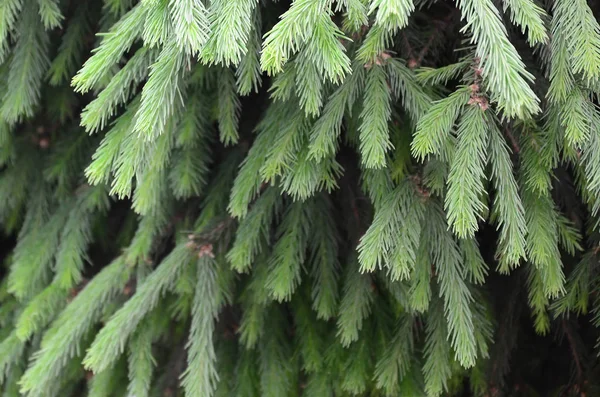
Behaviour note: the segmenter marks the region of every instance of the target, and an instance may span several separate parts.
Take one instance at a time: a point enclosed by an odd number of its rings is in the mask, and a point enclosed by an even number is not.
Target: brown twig
[[[565,319],[562,319],[562,326],[568,341],[574,360],[576,366],[578,383],[580,383],[583,378],[583,371],[579,357],[576,350],[575,343],[573,336],[571,332],[570,328]]]
[[[439,33],[438,29],[436,29],[430,36],[426,44],[421,50],[416,60],[415,59],[413,64],[412,59],[409,61],[409,65],[413,68],[420,66],[425,56],[429,50],[432,44],[433,44]]]
[[[402,35],[403,41],[408,53],[409,58],[414,58],[413,54],[413,50],[404,31],[403,30]]]
[[[435,42],[445,31],[452,21],[452,20],[457,13],[455,11],[449,13],[444,19],[440,20],[434,21],[435,27],[428,40],[424,47],[421,50],[415,59],[409,51],[409,59],[408,64],[410,68],[414,68],[418,67],[422,64],[423,60]]]
[[[505,128],[505,133],[509,139],[511,143],[512,149],[513,147],[514,152],[518,154],[520,151],[520,147],[517,141],[513,135],[508,127]]]

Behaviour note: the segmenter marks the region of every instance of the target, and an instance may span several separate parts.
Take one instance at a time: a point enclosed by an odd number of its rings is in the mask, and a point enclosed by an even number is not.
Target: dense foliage
[[[600,48],[599,1],[591,0],[81,0],[0,0],[0,261],[0,390],[2,397],[103,396],[272,397],[411,396],[467,395],[484,396],[600,396],[597,338],[600,324],[599,222],[600,218]]]

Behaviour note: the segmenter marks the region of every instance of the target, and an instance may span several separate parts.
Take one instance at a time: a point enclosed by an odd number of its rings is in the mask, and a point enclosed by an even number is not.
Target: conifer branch
[[[460,0],[458,5],[467,23],[464,30],[469,29],[472,34],[472,42],[477,44],[476,53],[480,61],[484,82],[491,94],[491,102],[497,103],[500,111],[510,118],[516,117],[523,118],[539,113],[539,100],[530,87],[528,82],[533,80],[533,76],[526,70],[524,64],[515,48],[508,40],[506,29],[501,22],[498,9],[494,6],[491,0]]]

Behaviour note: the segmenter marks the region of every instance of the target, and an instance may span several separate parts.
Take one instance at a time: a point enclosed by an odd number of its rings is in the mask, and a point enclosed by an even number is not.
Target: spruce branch
[[[515,48],[508,39],[506,29],[501,21],[499,11],[490,0],[460,0],[458,5],[467,23],[463,31],[469,30],[472,34],[472,42],[477,44],[476,55],[481,61],[480,65],[485,85],[491,91],[490,101],[497,103],[500,111],[510,118],[516,117],[524,119],[540,112],[539,100],[529,85],[534,78],[526,69],[524,64]]]
[[[41,25],[34,20],[33,10],[35,6],[30,2],[25,5],[19,21],[19,27],[16,32],[17,42],[10,61],[8,80],[0,109],[0,114],[6,122],[14,124],[26,118],[33,116],[41,96],[41,86],[43,78],[49,65],[48,55],[49,37]]]
[[[470,89],[467,87],[462,87],[445,98],[434,102],[425,115],[419,119],[413,141],[411,144],[411,150],[414,156],[421,160],[430,154],[440,154],[445,140],[447,140],[463,108],[469,100],[470,96]]]
[[[210,23],[208,17],[208,13],[202,1],[198,0],[169,0],[169,9],[177,46],[180,49],[187,55],[196,55],[199,53],[209,37],[210,27]]]
[[[45,28],[49,30],[55,28],[60,27],[63,19],[64,19],[59,7],[58,0],[38,0],[39,10],[39,14],[43,24]]]
[[[587,2],[580,0],[576,0],[574,3],[561,0],[554,3],[553,10],[556,21],[555,29],[565,35],[567,48],[567,52],[570,56],[570,62],[573,74],[577,74],[582,73],[584,79],[587,81],[598,78],[600,71],[598,64],[600,55],[600,25],[594,16]]]
[[[520,25],[523,33],[527,32],[528,41],[531,45],[535,45],[539,43],[545,43],[548,39],[548,35],[545,28],[544,20],[546,17],[545,11],[532,0],[504,0],[504,11],[509,11],[511,20],[514,23]]]
[[[147,11],[143,4],[139,4],[126,14],[113,26],[109,32],[104,35],[101,43],[92,56],[84,64],[73,79],[72,82],[75,91],[84,93],[92,89],[97,88],[99,84],[109,71],[120,59],[124,52],[128,51],[131,47],[136,39],[141,35]]]
[[[214,323],[219,309],[218,294],[217,290],[218,284],[214,260],[209,256],[200,252],[197,267],[197,283],[194,294],[194,299],[192,311],[192,322],[189,339],[187,346],[188,356],[188,366],[183,374],[182,385],[188,395],[213,396],[219,377],[216,371],[216,356],[213,343]]]
[[[210,27],[210,35],[201,53],[202,60],[207,63],[221,64],[226,67],[239,64],[242,58],[248,50],[248,44],[252,30],[255,29],[254,10],[258,2],[257,0],[237,0],[231,1],[221,0],[211,1],[209,17]]]
[[[350,265],[347,269],[344,278],[344,285],[340,303],[337,324],[337,336],[340,340],[341,344],[346,347],[359,339],[359,333],[362,329],[365,321],[371,313],[373,302],[375,298],[375,293],[372,278],[367,274],[361,274],[358,262],[356,258],[350,258]]]
[[[150,1],[146,1],[145,5],[147,9],[147,14],[142,34],[142,38],[146,49],[158,48],[159,47],[167,44],[172,34],[173,30],[169,13],[169,0],[152,0]]]
[[[390,141],[388,124],[391,117],[391,105],[390,107],[391,93],[387,81],[387,75],[383,67],[376,65],[367,71],[367,78],[366,78],[363,110],[360,116],[362,122],[359,128],[360,136],[360,151],[362,155],[362,162],[366,168],[381,168],[385,166],[386,162],[386,152],[394,147]]]
[[[185,59],[173,42],[164,47],[151,67],[148,79],[142,91],[140,106],[136,113],[134,131],[137,135],[149,141],[157,139],[164,131],[169,119],[173,115],[178,103],[182,102],[181,92],[182,77]]]
[[[484,193],[483,179],[485,178],[484,168],[485,160],[485,148],[488,143],[489,135],[487,127],[487,122],[484,111],[481,107],[474,104],[466,107],[459,122],[457,133],[457,146],[451,164],[448,179],[448,189],[444,207],[448,215],[448,221],[455,233],[461,238],[473,237],[478,228],[478,219],[481,219],[481,213],[487,208],[480,198]]]
[[[497,213],[498,226],[501,230],[498,249],[497,251],[500,258],[500,269],[505,270],[518,264],[520,259],[525,257],[525,237],[527,230],[523,205],[519,195],[517,183],[514,176],[513,167],[507,145],[495,121],[491,119],[488,123],[491,127],[490,142],[490,156],[488,160],[492,166],[492,178],[497,194],[494,200],[494,213]]]

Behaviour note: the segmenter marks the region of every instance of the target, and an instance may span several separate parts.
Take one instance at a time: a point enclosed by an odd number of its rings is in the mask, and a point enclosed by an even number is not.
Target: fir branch
[[[50,267],[56,253],[58,251],[60,234],[67,220],[72,202],[66,201],[50,218],[41,228],[33,232],[28,233],[19,241],[15,251],[15,256],[9,277],[9,291],[20,299],[30,298],[37,294],[46,284],[49,280],[50,274]]]
[[[169,44],[169,39],[172,33],[173,29],[171,22],[169,11],[169,0],[151,0],[146,2],[147,14],[142,34],[142,38],[146,49],[153,48]]]
[[[523,34],[527,34],[528,41],[532,46],[540,43],[544,43],[549,39],[544,24],[544,19],[546,15],[543,9],[536,4],[533,0],[504,0],[504,11],[509,11],[511,20],[514,23],[520,26]]]
[[[556,21],[556,31],[561,31],[565,36],[566,43],[570,57],[570,63],[573,74],[577,74],[582,73],[584,79],[588,81],[599,78],[600,72],[600,26],[586,1],[582,0],[576,0],[573,2],[563,0],[559,0],[554,3],[553,10]]]
[[[494,199],[494,211],[497,215],[500,232],[500,237],[497,251],[500,259],[500,269],[504,270],[517,265],[520,259],[525,257],[525,235],[527,230],[523,206],[519,194],[507,145],[499,129],[494,120],[488,122],[491,127],[489,155],[488,161],[492,164],[492,179],[497,193]]]
[[[408,23],[408,16],[416,9],[413,0],[370,0],[368,14],[371,15],[375,13],[375,22],[373,26],[369,31],[357,54],[357,59],[366,64],[374,62],[386,48],[397,31],[404,28]]]
[[[164,233],[163,229],[167,226],[170,213],[168,205],[164,205],[163,211],[158,212],[152,216],[143,217],[139,222],[135,233],[129,245],[123,253],[123,261],[129,266],[134,267],[142,263],[148,263],[150,257],[156,250],[155,240]]]
[[[359,338],[359,333],[363,327],[364,321],[370,314],[375,296],[370,275],[360,274],[358,261],[354,258],[351,258],[346,271],[344,283],[344,287],[341,299],[337,323],[337,335],[342,345],[346,347]]]
[[[591,123],[597,110],[584,93],[579,87],[573,87],[562,108],[561,117],[561,123],[565,130],[565,141],[574,148],[579,149],[589,140],[591,133]]]
[[[367,73],[365,85],[365,89],[363,109],[360,115],[362,122],[359,128],[360,136],[360,150],[362,157],[361,162],[368,168],[381,168],[385,166],[386,162],[386,152],[394,147],[390,141],[388,124],[391,117],[391,105],[390,107],[391,93],[387,81],[387,75],[383,67],[377,66],[373,66]]]
[[[166,169],[169,164],[173,146],[174,138],[170,132],[175,128],[169,128],[169,132],[162,135],[149,147],[147,151],[142,157],[143,161],[139,171],[136,175],[137,182],[133,196],[133,200],[131,208],[136,212],[142,215],[152,214],[161,210],[162,204],[169,197],[167,173]]]
[[[465,275],[467,276],[470,283],[481,285],[485,284],[485,279],[488,274],[488,267],[481,254],[480,247],[475,239],[462,239],[460,242],[460,247],[463,254],[465,271]]]
[[[315,211],[313,232],[309,244],[311,251],[311,274],[314,280],[311,293],[312,301],[312,308],[316,313],[318,319],[329,319],[335,315],[335,311],[337,307],[338,293],[338,282],[340,270],[340,264],[338,259],[339,247],[339,238],[332,212],[332,204],[326,197],[320,196],[315,204]]]
[[[438,155],[442,152],[444,143],[447,139],[462,111],[463,107],[467,104],[470,95],[470,91],[468,87],[461,87],[445,98],[435,102],[418,122],[417,127],[411,147],[412,154],[422,161],[428,154],[434,154]]]
[[[91,396],[126,395],[154,397],[180,393],[211,397],[374,395],[434,396],[454,393],[468,382],[474,395],[512,388],[504,384],[524,290],[536,332],[547,333],[564,323],[549,318],[575,316],[586,339],[600,322],[599,276],[597,263],[600,202],[600,115],[595,104],[600,88],[600,27],[586,1],[553,1],[550,33],[546,32],[546,14],[535,0],[458,0],[456,9],[430,0],[294,0],[270,8],[256,0],[85,0],[82,6],[55,0],[0,0],[0,91],[0,224],[2,231],[0,294],[0,382],[6,396],[52,397],[80,395],[84,387]],[[509,319],[493,334],[500,295],[510,302],[499,315]],[[587,391],[585,361],[579,356],[578,393]],[[571,354],[578,336],[573,328],[565,351]],[[457,12],[465,19],[462,31],[453,31]],[[422,21],[433,21],[433,33],[423,30]],[[524,262],[525,267],[512,275],[504,274]],[[536,357],[518,352],[524,363]],[[419,68],[422,61],[436,68]]]
[[[345,53],[345,48],[341,42],[345,39],[344,35],[332,20],[328,12],[320,12],[314,21],[315,23],[312,29],[312,34],[305,44],[306,57],[311,60],[316,67],[319,73],[333,83],[340,83],[351,70],[351,61]],[[267,36],[266,41],[270,38]]]
[[[364,74],[364,68],[354,63],[352,74],[346,78],[340,87],[335,90],[328,100],[320,116],[313,125],[310,132],[309,157],[317,161],[321,161],[326,157],[335,153],[338,143],[338,139],[341,133],[344,114],[346,109],[351,109],[359,94],[362,88],[362,82]]]
[[[139,106],[139,98],[129,104],[127,111],[118,118],[114,123],[112,127],[105,135],[92,157],[92,161],[85,170],[85,175],[90,184],[96,185],[102,183],[108,183],[110,178],[111,171],[116,168],[116,163],[121,150],[121,146],[125,141],[133,127],[134,116]],[[123,161],[119,160],[120,164]]]
[[[296,93],[299,99],[299,106],[304,109],[307,117],[319,116],[323,102],[323,77],[316,64],[311,59],[307,49],[305,48],[299,52],[294,61],[296,73],[295,72],[296,82]]]
[[[391,346],[386,351],[376,365],[375,372],[375,376],[377,387],[384,390],[387,395],[391,395],[396,394],[400,383],[406,374],[411,363],[410,356],[413,350],[413,319],[407,315],[401,316],[396,327],[396,332],[391,342]]]
[[[109,84],[98,94],[97,98],[90,102],[84,109],[81,114],[81,124],[86,130],[89,133],[97,132],[104,129],[110,119],[118,111],[118,106],[124,104],[130,99],[132,92],[140,82],[142,82],[147,76],[149,68],[156,56],[156,53],[144,47],[136,52],[122,69],[114,75]]]
[[[392,30],[392,28],[403,28],[408,22],[408,18],[411,12],[414,11],[414,5],[412,0],[371,0],[369,7],[369,15],[371,15],[377,10],[375,17],[375,25],[383,26],[388,30]]]
[[[177,100],[183,101],[180,93],[185,59],[173,43],[169,43],[163,49],[151,67],[148,79],[142,91],[140,106],[136,113],[135,119],[134,132],[148,141],[153,141],[163,133],[168,122],[177,107]]]
[[[369,197],[373,203],[374,208],[380,208],[383,204],[384,199],[391,193],[395,186],[393,183],[390,172],[386,169],[375,170],[371,169],[364,169],[362,172],[361,188]]]
[[[250,203],[258,193],[262,182],[261,175],[261,169],[264,163],[264,154],[270,150],[277,135],[284,127],[283,121],[289,121],[290,113],[290,108],[276,103],[269,110],[257,128],[259,132],[257,137],[243,162],[234,182],[229,201],[228,210],[234,217],[245,217]]]
[[[564,17],[561,17],[560,10],[557,14],[555,10],[551,23],[551,31],[552,39],[550,43],[550,55],[549,59],[550,79],[550,86],[548,90],[547,96],[550,101],[557,104],[564,102],[575,85],[574,74],[570,65],[570,59],[567,28],[564,25]],[[555,7],[559,3],[554,3]]]
[[[170,11],[177,47],[182,50],[188,55],[195,55],[199,53],[209,37],[210,25],[208,18],[208,13],[202,1],[198,0],[170,0],[169,5]]]
[[[268,187],[262,195],[256,200],[247,216],[241,220],[235,240],[230,250],[227,254],[227,258],[233,268],[238,272],[244,272],[248,271],[256,256],[262,251],[264,243],[269,241],[270,232],[270,227],[275,217],[279,212],[282,200],[278,190],[273,187]]]
[[[115,366],[94,374],[89,383],[89,397],[107,397],[114,393],[118,393],[119,385],[119,381],[122,374],[122,370],[121,365],[115,365]]]
[[[451,364],[450,345],[447,338],[447,326],[444,318],[444,314],[441,300],[435,299],[434,304],[428,311],[426,319],[425,338],[425,360],[423,366],[423,372],[425,376],[425,390],[428,396],[439,396],[448,388],[448,382],[452,372]]]
[[[523,182],[528,189],[539,195],[547,195],[551,187],[552,169],[555,163],[558,150],[555,143],[551,141],[550,131],[542,131],[536,126],[532,124],[523,125],[523,133],[520,141],[521,149],[521,166],[523,178]]]
[[[279,130],[270,142],[265,157],[265,151],[260,154],[263,163],[260,169],[260,173],[263,181],[273,183],[279,175],[281,177],[296,160],[305,140],[310,128],[310,121],[305,118],[304,114],[300,108],[296,109],[292,108],[288,110],[287,115],[282,114],[276,116],[278,119],[283,116],[287,118],[279,121],[280,125]]]
[[[56,274],[53,283],[64,289],[68,289],[80,283],[83,278],[83,270],[84,260],[87,260],[86,250],[92,239],[92,222],[96,212],[102,213],[108,209],[109,205],[109,200],[106,187],[102,185],[88,188],[77,201],[71,210],[69,216],[60,235],[60,243],[56,256]]]
[[[0,108],[0,114],[6,122],[14,124],[26,118],[33,116],[41,96],[41,86],[43,78],[49,65],[48,54],[49,38],[42,25],[34,21],[33,7],[30,1],[23,9],[16,34],[17,38],[17,43],[11,58],[6,89]]]
[[[340,81],[350,70],[350,59],[344,54],[343,45],[337,40],[344,37],[342,33],[333,22],[330,17],[330,0],[322,0],[312,1],[306,0],[295,0],[289,10],[282,15],[281,20],[265,37],[261,59],[261,68],[271,75],[281,72],[284,64],[294,53],[298,52],[303,44],[307,43],[308,55],[327,78],[334,82]]]
[[[175,136],[175,145],[180,151],[173,153],[173,164],[169,173],[170,186],[176,198],[185,198],[200,195],[201,189],[207,183],[209,166],[211,159],[211,154],[209,148],[207,109],[204,101],[200,99],[200,93],[189,96],[184,112],[179,121]]]
[[[74,191],[77,182],[79,182],[81,168],[87,163],[87,157],[90,153],[90,144],[97,143],[90,139],[77,128],[56,143],[55,148],[48,158],[48,163],[44,171],[44,177],[46,181],[52,184],[56,184],[56,194],[68,196]],[[80,191],[75,191],[76,196]]]
[[[184,199],[200,195],[202,187],[206,185],[206,176],[208,172],[208,164],[210,157],[206,150],[205,146],[197,147],[185,147],[173,154],[174,161],[169,173],[168,177],[173,195],[179,199]]]
[[[369,375],[372,371],[371,367],[373,363],[371,352],[371,347],[365,338],[362,334],[360,338],[354,343],[350,345],[341,370],[342,375],[341,386],[342,390],[353,395],[358,395],[365,392],[369,381],[371,380]]]
[[[309,373],[317,373],[323,370],[324,364],[325,348],[326,338],[315,315],[307,301],[303,299],[297,299],[292,302],[294,309],[295,316],[294,317],[296,342],[299,347],[299,353],[303,370]],[[296,297],[302,297],[299,293]]]
[[[568,254],[575,257],[578,251],[584,251],[580,243],[582,241],[582,237],[579,230],[575,226],[573,222],[567,218],[563,214],[559,214],[557,221],[557,228],[559,239],[559,244]]]
[[[430,302],[432,298],[432,290],[431,286],[432,268],[430,253],[429,243],[424,236],[428,231],[427,225],[421,231],[422,235],[420,239],[419,247],[416,253],[415,264],[415,268],[411,276],[411,284],[409,292],[409,301],[411,309],[422,313],[426,312],[429,308]]]
[[[216,371],[216,355],[213,343],[214,323],[219,310],[217,277],[216,270],[216,262],[208,255],[202,255],[198,261],[197,266],[197,282],[192,310],[192,320],[189,339],[187,346],[188,354],[188,366],[183,374],[182,385],[187,395],[194,396],[213,396],[219,377]]]
[[[237,143],[239,138],[239,119],[241,107],[236,91],[234,72],[228,68],[223,68],[219,76],[218,99],[218,116],[220,139],[225,145],[231,145]]]
[[[255,28],[254,10],[258,2],[257,0],[216,0],[211,2],[209,18],[210,26],[210,34],[207,42],[202,50],[201,57],[204,62],[212,64],[220,64],[226,67],[239,64],[242,58],[249,50],[248,45],[251,31]]]
[[[599,113],[595,110],[592,114],[590,138],[586,146],[583,151],[581,158],[586,184],[585,190],[589,192],[592,196],[596,195],[600,190],[600,159],[598,151],[600,147],[600,131],[596,126],[596,122],[600,120]],[[592,205],[592,211],[596,214],[598,210],[597,205]]]
[[[368,24],[368,10],[366,2],[359,0],[341,0],[336,2],[338,6],[337,11],[343,6],[346,10],[344,17],[343,29],[346,31],[357,32],[361,29],[361,27]]]
[[[376,209],[374,221],[361,240],[358,247],[361,272],[371,272],[378,268],[385,267],[389,269],[389,275],[392,280],[407,279],[414,268],[421,230],[421,222],[423,215],[423,208],[412,185],[407,181],[401,184],[383,200],[381,206]]]
[[[271,98],[276,101],[288,101],[294,92],[296,75],[297,71],[295,62],[287,62],[284,66],[281,72],[274,77],[272,85],[269,90],[271,94]]]
[[[70,291],[59,287],[57,283],[52,283],[40,293],[30,300],[25,308],[18,318],[15,325],[15,331],[18,338],[24,342],[31,338],[36,333],[45,328],[64,307],[66,305],[68,296]]]
[[[238,380],[233,391],[240,397],[249,397],[260,394],[259,385],[259,379],[257,362],[255,350],[242,349],[239,356],[235,371]]]
[[[266,287],[274,299],[278,301],[285,301],[289,300],[299,283],[301,278],[301,270],[304,264],[305,258],[305,251],[307,247],[312,225],[313,210],[314,202],[304,206],[302,202],[295,202],[287,209],[282,221],[277,231],[277,240],[273,248],[273,251],[269,260],[269,275],[266,281]]]
[[[64,19],[59,7],[59,0],[38,0],[39,11],[39,15],[44,26],[48,30],[59,27],[61,27],[62,20]]]
[[[488,143],[488,131],[487,122],[484,111],[477,105],[469,105],[465,110],[460,120],[457,131],[457,147],[452,160],[448,180],[448,190],[445,200],[444,208],[447,212],[448,222],[456,234],[461,238],[473,237],[478,228],[478,219],[486,208],[480,197],[484,194],[483,180],[485,176],[484,172],[485,158],[485,149]]]
[[[527,268],[527,272],[528,302],[534,318],[534,328],[537,333],[541,335],[544,335],[548,333],[550,329],[550,322],[547,310],[549,304],[549,300],[545,291],[544,283],[541,269],[536,269],[536,267],[530,264]]]
[[[133,129],[127,130],[119,143],[118,141],[118,134],[107,149],[106,156],[101,160],[112,160],[112,170],[114,177],[111,184],[110,194],[115,195],[119,198],[130,197],[134,186],[133,178],[140,175],[145,169],[148,164],[149,156],[156,144],[155,142],[144,142],[144,144],[139,144],[139,139]],[[117,149],[117,141],[119,144],[117,157],[106,158],[114,153],[108,153],[108,149]],[[123,120],[123,126],[125,126],[125,120]],[[135,110],[139,110],[138,106]]]
[[[328,157],[317,164],[309,158],[309,149],[305,142],[303,147],[294,160],[284,172],[280,185],[283,191],[289,194],[295,200],[307,200],[317,192],[323,190],[330,192],[338,187],[337,180],[342,175],[342,167],[334,158]]]
[[[71,82],[76,92],[84,93],[92,89],[97,88],[99,83],[103,80],[109,71],[121,58],[124,52],[128,51],[135,41],[142,33],[147,10],[143,4],[138,4],[130,11],[104,35],[101,43],[92,56],[84,64]]]
[[[541,281],[544,288],[544,292],[547,296],[556,298],[564,292],[564,287],[565,277],[562,268],[561,258],[558,245],[559,239],[558,233],[557,219],[558,215],[551,197],[545,196],[538,196],[526,190],[523,195],[523,202],[525,210],[528,233],[526,238],[527,246],[527,256],[531,262],[536,268],[540,275],[535,277],[541,277]]]
[[[123,351],[126,343],[146,314],[156,307],[159,299],[162,295],[176,280],[181,270],[192,259],[192,253],[187,246],[181,244],[165,258],[157,270],[152,273],[139,288],[135,295],[118,311],[110,319],[98,334],[88,351],[83,362],[85,367],[100,372],[110,367],[117,359]]]
[[[269,309],[269,303],[271,299],[268,291],[264,286],[268,276],[268,266],[266,262],[267,256],[262,254],[253,269],[253,277],[241,294],[242,298],[242,315],[239,328],[240,338],[240,343],[248,350],[254,348],[264,333],[264,326]]]
[[[290,394],[295,387],[293,383],[294,369],[297,359],[293,357],[289,340],[282,325],[286,321],[280,308],[274,308],[267,316],[268,320],[266,326],[274,331],[265,334],[258,348],[259,354],[259,359],[260,385],[261,395],[265,397],[277,397]]]
[[[126,13],[128,9],[132,6],[132,0],[104,0],[103,2],[105,8],[111,17],[118,17]]]
[[[16,333],[13,332],[0,342],[0,384],[1,386],[8,377],[13,366],[18,363],[25,350],[26,344],[21,339],[17,337]]]
[[[568,316],[571,311],[578,315],[588,313],[589,307],[591,288],[589,281],[593,278],[594,268],[597,264],[597,260],[594,254],[590,252],[585,254],[569,275],[565,287],[566,293],[551,303],[551,309],[555,318],[562,316]]]
[[[89,8],[89,4],[83,4],[78,7],[66,28],[57,54],[52,61],[48,70],[47,75],[48,80],[51,85],[58,86],[71,79],[82,61],[85,44],[84,38],[91,33],[91,25]]]
[[[438,272],[438,283],[440,287],[440,295],[444,301],[444,309],[448,325],[449,337],[457,361],[464,367],[473,367],[477,354],[473,323],[473,316],[471,308],[473,299],[466,283],[462,277],[463,272],[461,268],[462,256],[458,246],[447,226],[440,207],[437,203],[433,203],[425,216],[432,222],[433,231],[431,235],[437,243],[431,246],[431,255],[435,266]]]
[[[396,97],[400,99],[403,106],[407,112],[412,118],[415,123],[420,120],[430,107],[432,100],[430,97],[417,82],[414,74],[402,62],[397,59],[389,59],[387,65],[387,69],[390,76],[390,83],[392,91]]]
[[[524,119],[539,112],[539,100],[527,82],[533,81],[533,77],[526,69],[524,64],[515,48],[508,39],[506,29],[501,21],[499,12],[491,0],[461,0],[457,3],[467,22],[465,29],[469,29],[473,34],[471,42],[477,43],[476,52],[485,85],[491,92],[491,102],[497,103],[500,111],[510,118],[516,117]]]
[[[0,61],[5,62],[8,52],[10,43],[9,36],[15,30],[17,19],[23,8],[23,0],[3,0],[0,4]]]
[[[236,85],[239,94],[243,96],[248,95],[252,92],[257,93],[262,83],[261,78],[260,56],[261,42],[261,27],[262,23],[259,10],[255,9],[252,26],[246,46],[246,51],[239,62],[236,71]]]
[[[70,359],[74,357],[78,352],[77,346],[88,333],[90,329],[99,319],[104,308],[113,301],[114,297],[121,291],[128,277],[128,268],[123,266],[123,258],[118,258],[96,275],[93,279],[77,296],[57,318],[45,334],[41,344],[41,348],[34,356],[30,366],[21,379],[21,392],[34,396],[43,396],[46,392],[62,374]]]

